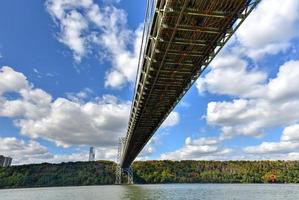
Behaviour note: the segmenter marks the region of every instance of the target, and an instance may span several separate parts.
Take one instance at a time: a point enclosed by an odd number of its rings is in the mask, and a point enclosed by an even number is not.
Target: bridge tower
[[[121,137],[119,140],[118,153],[117,158],[116,175],[116,179],[115,184],[122,184],[122,174],[125,173],[127,174],[127,184],[133,184],[133,170],[131,166],[126,168],[122,168],[121,165],[120,165],[123,153],[124,146],[126,141],[126,137]]]

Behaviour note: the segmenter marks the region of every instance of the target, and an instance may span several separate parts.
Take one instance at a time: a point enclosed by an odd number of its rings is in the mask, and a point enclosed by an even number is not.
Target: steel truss
[[[123,149],[126,139],[125,137],[119,139],[118,153],[117,158],[116,175],[116,177],[115,184],[119,184],[118,185],[122,184],[122,177],[123,173],[126,173],[127,175],[127,184],[132,184],[134,183],[133,178],[133,170],[131,166],[126,168],[122,168],[120,164],[120,162],[122,158]]]
[[[149,140],[174,108],[235,32],[261,0],[155,0],[148,0],[147,5],[144,30],[140,54],[133,101],[131,109],[130,118],[126,138],[122,147],[121,157],[119,161],[120,167],[128,168]]]

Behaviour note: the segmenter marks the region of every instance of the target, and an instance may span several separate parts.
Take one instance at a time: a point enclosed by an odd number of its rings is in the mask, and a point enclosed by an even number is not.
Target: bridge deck
[[[259,1],[247,0],[157,0],[150,29],[149,35],[145,41],[146,45],[141,57],[140,71],[136,85],[136,91],[131,113],[128,130],[120,164],[124,168],[129,166],[175,106],[198,77],[234,32],[238,26],[247,16]]]

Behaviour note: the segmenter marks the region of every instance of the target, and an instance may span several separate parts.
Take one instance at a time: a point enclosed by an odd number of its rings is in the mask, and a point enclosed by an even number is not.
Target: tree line
[[[135,161],[132,166],[134,171],[134,179],[135,183],[146,184],[169,183],[270,183],[299,183],[299,161],[193,161],[189,160],[183,161],[168,161],[170,160],[158,161]],[[14,166],[6,168],[0,168],[0,188],[37,187],[66,186],[99,185],[110,184],[114,184],[116,164],[110,161],[96,161],[94,162],[72,162],[56,164],[46,163]]]

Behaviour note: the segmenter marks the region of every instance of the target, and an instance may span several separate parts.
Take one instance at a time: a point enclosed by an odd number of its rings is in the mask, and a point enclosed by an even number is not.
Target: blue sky
[[[6,0],[0,2],[0,153],[14,158],[14,164],[87,160],[89,146],[96,146],[96,159],[115,160],[118,138],[125,135],[134,85],[145,10],[145,1],[114,0],[81,0],[69,1],[65,0],[27,1]],[[191,89],[157,132],[138,159],[170,159],[225,160],[295,159],[299,158],[299,15],[299,2],[295,0],[285,0],[283,5],[277,0],[263,0]]]

